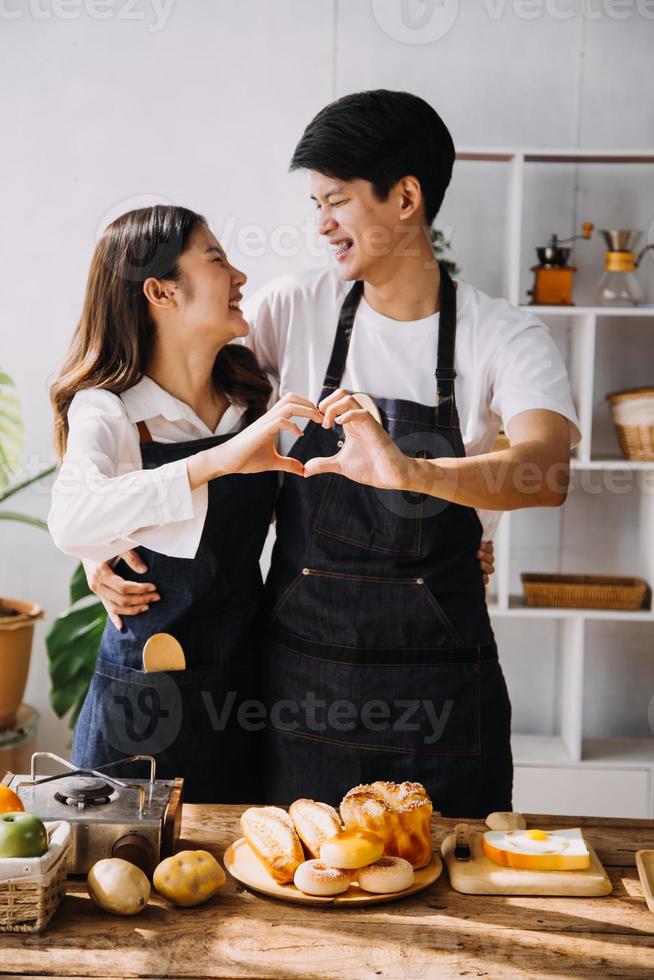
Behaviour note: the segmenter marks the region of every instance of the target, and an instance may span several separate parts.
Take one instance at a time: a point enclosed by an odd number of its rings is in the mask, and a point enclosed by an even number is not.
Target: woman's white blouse
[[[154,442],[175,443],[234,432],[240,427],[243,409],[234,403],[228,407],[213,433],[188,405],[171,395],[145,375],[136,385],[119,396],[100,389],[82,390],[73,397],[68,413],[69,433],[66,453],[53,488],[48,526],[55,543],[62,551],[82,559],[106,561],[140,545],[161,553],[183,558],[194,558],[202,535],[208,505],[208,486],[204,485],[194,491],[190,489],[186,458],[151,469],[142,468],[137,422],[145,421]]]

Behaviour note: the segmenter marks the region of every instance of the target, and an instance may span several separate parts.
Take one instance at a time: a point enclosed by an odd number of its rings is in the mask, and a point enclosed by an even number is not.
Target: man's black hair
[[[449,131],[437,112],[423,99],[409,93],[381,89],[352,94],[341,98],[322,109],[309,124],[295,150],[289,170],[308,169],[342,180],[363,179],[371,183],[378,198],[385,201],[391,189],[402,177],[413,176],[419,180],[424,197],[426,222],[431,225],[439,210],[446,190],[450,182],[455,155],[455,148]]]

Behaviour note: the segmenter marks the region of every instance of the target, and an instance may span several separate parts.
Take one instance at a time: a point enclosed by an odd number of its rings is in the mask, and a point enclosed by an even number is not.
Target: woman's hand
[[[483,576],[484,585],[488,585],[490,578],[495,571],[494,556],[494,546],[492,540],[482,540],[479,550],[476,555],[479,560]]]
[[[304,466],[300,461],[278,454],[275,440],[281,431],[288,430],[298,437],[303,435],[303,431],[292,419],[297,417],[311,419],[321,425],[323,416],[314,403],[294,393],[288,393],[269,411],[227,442],[198,454],[189,460],[188,471],[192,489],[213,478],[231,473],[255,473],[267,471],[284,471],[304,476]]]
[[[137,583],[123,579],[115,573],[109,563],[99,563],[84,559],[83,564],[89,588],[102,602],[111,621],[118,630],[123,630],[122,616],[132,616],[148,611],[150,603],[158,601],[160,596],[153,583]],[[136,551],[132,550],[121,555],[121,559],[134,571],[140,574],[147,572],[147,567]]]

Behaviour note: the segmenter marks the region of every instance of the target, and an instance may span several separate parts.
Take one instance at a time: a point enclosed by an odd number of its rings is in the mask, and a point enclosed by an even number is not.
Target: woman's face
[[[183,275],[175,290],[175,300],[184,324],[197,335],[202,334],[219,342],[225,342],[248,334],[248,325],[240,309],[242,297],[241,288],[247,280],[246,275],[231,265],[218,241],[208,228],[201,226],[191,235],[186,248],[178,260]]]

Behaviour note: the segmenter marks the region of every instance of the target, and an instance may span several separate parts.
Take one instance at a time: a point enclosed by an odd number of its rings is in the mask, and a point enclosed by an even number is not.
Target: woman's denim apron
[[[283,804],[302,796],[337,804],[350,787],[376,780],[423,782],[437,809],[448,815],[482,817],[494,810],[511,810],[510,703],[487,610],[481,570],[476,556],[483,530],[475,510],[425,495],[374,489],[330,473],[306,479],[286,474],[277,506],[277,537],[267,589],[267,634],[263,658],[263,688],[269,719],[265,737],[265,800]],[[374,396],[385,428],[407,456],[430,458],[465,456],[454,394],[454,358],[456,323],[456,290],[442,264],[435,406]],[[344,301],[321,398],[340,387],[356,310],[364,288],[358,281]],[[290,454],[301,461],[336,454],[345,435],[339,425],[327,430],[311,421]]]
[[[259,559],[268,530],[278,486],[278,473],[225,475],[208,483],[208,511],[199,547],[194,559],[172,558],[143,547],[137,549],[149,570],[140,576],[121,561],[115,569],[124,579],[155,582],[162,598],[145,613],[125,618],[123,631],[118,631],[108,619],[102,638],[93,678],[74,731],[72,760],[78,767],[95,768],[136,753],[155,756],[158,778],[184,777],[186,802],[236,803],[257,802],[261,799],[260,768],[261,709],[257,712],[257,644],[252,641],[263,590]],[[147,428],[140,425],[143,468],[154,468],[220,444],[232,436],[216,436],[175,444],[148,442]],[[143,645],[155,633],[170,633],[180,642],[186,657],[186,670],[145,673],[142,668]],[[115,776],[142,778],[150,771],[140,762],[114,767],[108,771]]]

